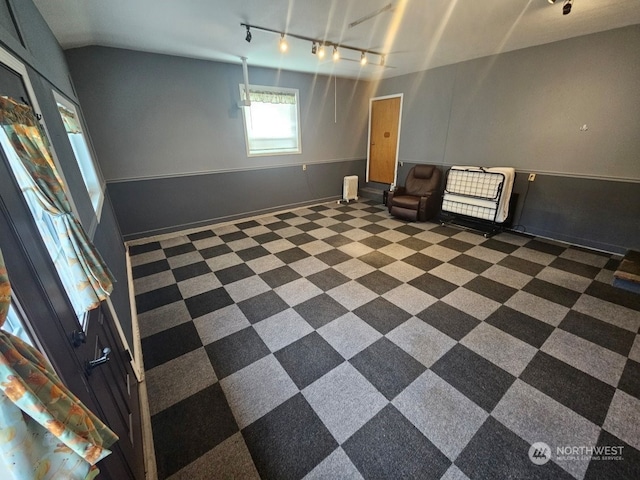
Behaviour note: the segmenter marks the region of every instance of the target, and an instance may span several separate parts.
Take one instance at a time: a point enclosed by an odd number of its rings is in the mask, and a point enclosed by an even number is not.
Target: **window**
[[[243,113],[247,151],[248,156],[261,156],[283,154],[302,154],[299,118],[298,89],[277,88],[249,85],[251,106],[242,108]],[[242,83],[240,89],[241,98],[246,100],[245,87]]]
[[[104,199],[104,194],[101,180],[87,141],[82,128],[82,123],[74,104],[69,101],[57,93],[53,92],[63,123],[86,187],[94,209],[99,220],[102,206]]]

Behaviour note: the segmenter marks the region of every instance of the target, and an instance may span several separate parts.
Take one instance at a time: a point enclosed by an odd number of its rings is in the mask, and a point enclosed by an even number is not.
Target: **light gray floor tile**
[[[191,321],[191,317],[183,301],[178,301],[137,315],[138,319],[141,338],[143,338],[187,322]]]
[[[234,301],[235,302],[239,302],[268,291],[272,289],[263,279],[256,275],[225,285],[226,290]]]
[[[323,291],[305,278],[301,278],[276,288],[274,291],[290,306],[294,306],[323,293]]]
[[[314,330],[294,309],[287,309],[255,324],[254,327],[259,335],[272,352],[274,352],[292,343],[310,333]]]
[[[503,284],[518,289],[523,288],[526,284],[530,282],[533,277],[517,271],[498,265],[492,265],[480,275]]]
[[[223,286],[214,273],[209,273],[207,274],[183,280],[177,284],[183,298],[188,298]]]
[[[206,345],[243,329],[251,325],[245,316],[237,305],[233,304],[197,318],[193,322],[203,344]]]
[[[216,382],[217,378],[209,360],[206,351],[201,347],[144,372],[148,392],[150,413],[153,415],[167,408],[192,395]]]
[[[456,285],[461,286],[465,284],[477,276],[475,274],[465,269],[446,263],[444,263],[430,270],[429,273]]]
[[[265,272],[286,265],[279,258],[274,255],[267,255],[259,258],[247,261],[246,264],[248,266],[255,272],[258,274],[264,273]]]
[[[583,478],[589,463],[589,459],[559,460],[555,458],[556,447],[567,446],[595,446],[601,429],[585,418],[539,391],[518,379],[510,388],[493,411],[491,415],[509,428],[529,443],[543,442],[549,445],[552,451],[552,459],[565,470],[579,479]]]
[[[345,441],[381,410],[388,402],[384,396],[363,376],[350,364],[346,362],[337,367],[303,390],[304,396],[337,441],[341,444]]]
[[[609,256],[604,256],[575,249],[571,248],[564,251],[559,257],[563,258],[576,261],[582,263],[594,266],[599,268],[603,268],[609,260]]]
[[[283,239],[278,240],[264,244],[263,247],[271,253],[273,254],[281,252],[296,247],[293,243],[283,238]]]
[[[252,238],[242,238],[242,239],[230,242],[227,242],[227,246],[234,251],[238,251],[257,246],[260,244]]]
[[[168,258],[167,260],[171,268],[174,269],[183,266],[203,261],[203,257],[201,255],[198,251],[194,251],[186,253],[180,255],[176,255]]]
[[[263,234],[270,233],[271,231],[270,229],[262,225],[258,225],[260,226],[253,227],[246,229],[243,230],[248,236],[253,237]]]
[[[447,335],[434,328],[415,316],[408,320],[387,334],[386,337],[423,364],[428,367],[434,363],[456,344],[457,342]]]
[[[614,280],[614,272],[610,270],[606,270],[602,269],[604,270],[600,270],[598,274],[596,275],[595,280],[607,284],[612,284]]]
[[[438,234],[427,230],[428,231],[418,233],[413,237],[421,240],[426,241],[435,245],[447,239],[449,237],[442,235]]]
[[[510,255],[520,258],[536,263],[543,265],[548,265],[557,258],[556,256],[535,250],[524,247],[522,247],[515,251]]]
[[[355,279],[365,275],[374,271],[375,268],[360,260],[354,258],[352,259],[334,266],[333,268],[351,279]]]
[[[459,468],[454,465],[450,465],[452,466],[446,471],[444,475],[440,480],[469,480],[469,479]]]
[[[500,307],[499,303],[481,295],[466,289],[464,287],[460,287],[441,299],[443,301],[452,306],[481,320],[485,319],[492,313]]]
[[[455,459],[465,447],[488,416],[486,412],[448,383],[432,372],[427,370],[392,401],[393,405],[408,419],[437,447],[451,460]]]
[[[629,357],[630,358],[635,361],[640,363],[640,335],[636,335],[634,343],[630,352]]]
[[[346,359],[349,359],[382,337],[379,332],[351,312],[350,312],[318,329],[318,333],[337,351]]]
[[[583,293],[574,305],[573,309],[617,326],[624,329],[637,333],[640,328],[640,311],[633,310]]]
[[[355,229],[344,232],[342,235],[354,241],[360,241],[372,235],[368,232],[359,228],[355,228]],[[368,224],[370,222],[362,221],[357,219],[353,221],[358,222],[364,225]],[[350,222],[345,222],[348,223]]]
[[[459,342],[513,375],[518,377],[522,372],[537,352],[536,348],[484,322],[478,325]]]
[[[329,228],[323,227],[315,230],[311,230],[308,234],[317,239],[321,240],[335,235],[337,233]],[[333,224],[338,223],[334,220],[330,219],[322,219],[313,223],[322,224],[319,222],[329,223],[329,226]]]
[[[437,259],[444,262],[447,262],[460,255],[461,253],[457,251],[438,245],[432,245],[420,251],[420,253],[424,254]]]
[[[486,240],[483,235],[463,230],[456,234],[451,237],[451,238],[471,244],[476,245],[480,244]]]
[[[167,248],[184,244],[191,242],[184,234],[161,239],[160,244],[163,248]]]
[[[608,431],[635,448],[640,450],[640,430],[639,426],[640,412],[640,400],[620,390],[616,390],[606,418],[603,427]]]
[[[261,359],[220,381],[221,386],[240,429],[244,428],[299,392],[298,389],[280,364],[272,354]]]
[[[326,292],[330,296],[349,310],[353,310],[367,303],[377,297],[376,294],[367,288],[355,281],[351,281]]]
[[[403,262],[395,262],[378,269],[381,271],[400,281],[404,282],[408,282],[424,274],[424,271],[418,268]]]
[[[399,220],[398,220],[394,217],[389,217],[387,219],[377,223],[379,225],[390,230],[392,230],[403,226],[405,223]],[[405,237],[406,239],[406,234]]]
[[[465,254],[491,263],[497,263],[501,260],[507,256],[507,254],[502,252],[478,245],[466,251]]]
[[[214,236],[199,240],[196,240],[192,242],[198,250],[202,250],[211,247],[223,244],[224,243],[218,236]]]
[[[556,329],[549,337],[540,349],[545,352],[584,372],[589,374],[615,387],[618,383],[626,363],[626,357],[591,342],[561,329]]]
[[[548,282],[557,285],[579,292],[584,292],[591,283],[591,279],[551,267],[546,267],[535,277]]]
[[[412,255],[416,253],[415,250],[409,248],[402,245],[396,244],[389,244],[377,250],[382,253],[398,260],[403,259]]]
[[[228,225],[223,225],[215,226],[213,229],[214,233],[219,236],[240,231],[240,229],[234,224],[226,224]]]
[[[337,249],[352,257],[356,258],[372,252],[374,249],[363,244],[357,242],[353,242],[348,244],[341,246]]]
[[[317,240],[301,245],[300,248],[311,255],[317,255],[326,251],[332,250],[334,248],[325,242],[320,240]]]
[[[392,242],[399,242],[409,237],[409,236],[398,231],[394,230],[388,230],[378,234],[379,237],[383,238]],[[379,222],[378,225],[380,225],[385,222]],[[397,226],[401,226],[401,224]]]
[[[213,272],[215,272],[226,268],[244,263],[242,259],[235,253],[228,253],[223,255],[217,256],[206,260],[207,265],[210,267]]]
[[[287,238],[303,233],[303,231],[298,228],[297,228],[293,226],[277,230],[277,234],[286,239]]]
[[[505,305],[539,320],[554,326],[558,326],[570,309],[566,307],[528,293],[523,291],[517,291],[505,304]]]
[[[174,284],[176,282],[175,278],[170,270],[166,270],[158,273],[134,279],[134,290],[136,295],[143,294],[162,287]]]
[[[162,249],[158,249],[151,251],[147,252],[136,255],[130,257],[132,267],[148,263],[165,259],[166,257]]]
[[[514,245],[522,246],[531,241],[531,237],[527,236],[516,235],[506,232],[502,232],[492,237],[498,240],[504,242]]]
[[[301,275],[305,277],[326,269],[327,269],[327,264],[316,258],[312,256],[303,259],[289,264],[289,267]]]
[[[341,447],[339,447],[307,475],[303,480],[363,480],[362,476]]]
[[[417,314],[437,301],[436,298],[408,284],[402,284],[397,287],[385,293],[382,297],[413,315]]]
[[[171,476],[166,480],[207,480],[216,479],[261,480],[241,433],[238,432]]]

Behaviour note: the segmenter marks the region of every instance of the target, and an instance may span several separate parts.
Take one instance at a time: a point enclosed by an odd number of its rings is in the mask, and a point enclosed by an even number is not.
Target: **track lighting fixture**
[[[295,34],[287,32],[286,36],[301,40],[312,42],[311,53],[318,56],[320,60],[324,59],[326,55],[326,47],[333,47],[333,52],[332,57],[334,62],[341,59],[339,48],[353,51],[360,52],[360,62],[363,67],[368,64],[370,55],[376,55],[380,57],[380,63],[373,63],[376,65],[385,66],[385,55],[380,52],[332,42],[326,39],[318,39]],[[245,40],[250,43],[252,39],[252,34],[251,29],[258,30],[280,35],[279,46],[280,51],[284,53],[288,51],[288,43],[285,37],[285,33],[274,29],[244,23],[239,24],[246,29],[246,35]],[[571,2],[574,0],[565,0]]]
[[[285,38],[285,34],[283,33],[281,33],[281,38],[279,44],[279,48],[282,53],[285,53],[288,49],[288,44]]]
[[[548,3],[552,4],[556,3],[557,0],[548,0]]]
[[[335,46],[334,44],[332,57],[333,61],[337,61],[340,59],[340,55],[338,49],[336,45]]]
[[[565,0],[563,6],[563,15],[567,15],[571,12],[573,1],[574,0]]]

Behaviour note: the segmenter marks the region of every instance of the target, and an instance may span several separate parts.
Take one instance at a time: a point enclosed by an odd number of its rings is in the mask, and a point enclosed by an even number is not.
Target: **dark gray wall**
[[[530,171],[539,174],[535,182],[530,185],[524,212],[519,221],[528,232],[592,247],[618,252],[640,247],[639,214],[640,194],[640,137],[637,132],[640,121],[640,56],[636,53],[640,40],[640,25],[627,27],[470,61],[382,81],[377,87],[376,95],[405,93],[399,159],[411,163],[433,163],[447,168],[452,165],[513,166],[519,173],[515,190],[522,202],[527,185],[526,177]],[[403,183],[407,169],[399,168],[398,182]],[[586,123],[588,131],[579,130]]]
[[[92,239],[118,279],[112,297],[116,311],[129,344],[133,346],[132,324],[123,240],[109,206],[107,199],[100,222],[96,217],[74,155],[58,112],[56,103],[52,93],[54,88],[64,95],[80,108],[72,86],[64,54],[49,28],[33,3],[29,0],[0,0],[0,14],[3,18],[0,22],[0,46],[19,59],[25,64],[39,105],[49,133],[51,143],[56,153],[83,227],[89,232],[95,232]]]
[[[367,115],[371,84],[364,82],[291,72],[249,67],[249,79],[252,84],[299,88],[302,141],[302,155],[247,157],[242,114],[238,107],[239,85],[242,81],[242,66],[103,47],[87,47],[67,51],[66,55],[113,201],[118,220],[126,239],[222,219],[232,215],[251,214],[262,210],[288,206],[340,196],[344,174],[364,175],[363,160],[366,156]]]

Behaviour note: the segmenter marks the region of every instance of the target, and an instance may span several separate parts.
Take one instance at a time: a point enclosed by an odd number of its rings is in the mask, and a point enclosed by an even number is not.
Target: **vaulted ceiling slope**
[[[74,0],[33,0],[63,48],[99,45],[240,64],[240,57],[248,57],[248,65],[365,79],[386,78],[485,56],[640,23],[640,0],[573,0],[571,14],[562,15],[564,0],[557,0],[553,5],[547,0],[324,0],[120,0],[98,1]],[[332,62],[331,52],[322,60],[311,54],[311,42],[288,37],[289,51],[283,55],[278,48],[279,34],[252,29],[252,42],[245,41],[246,30],[241,24],[249,24],[329,42],[385,53],[384,67],[378,55],[369,55],[369,64],[360,66],[360,52],[340,49],[341,61]]]

